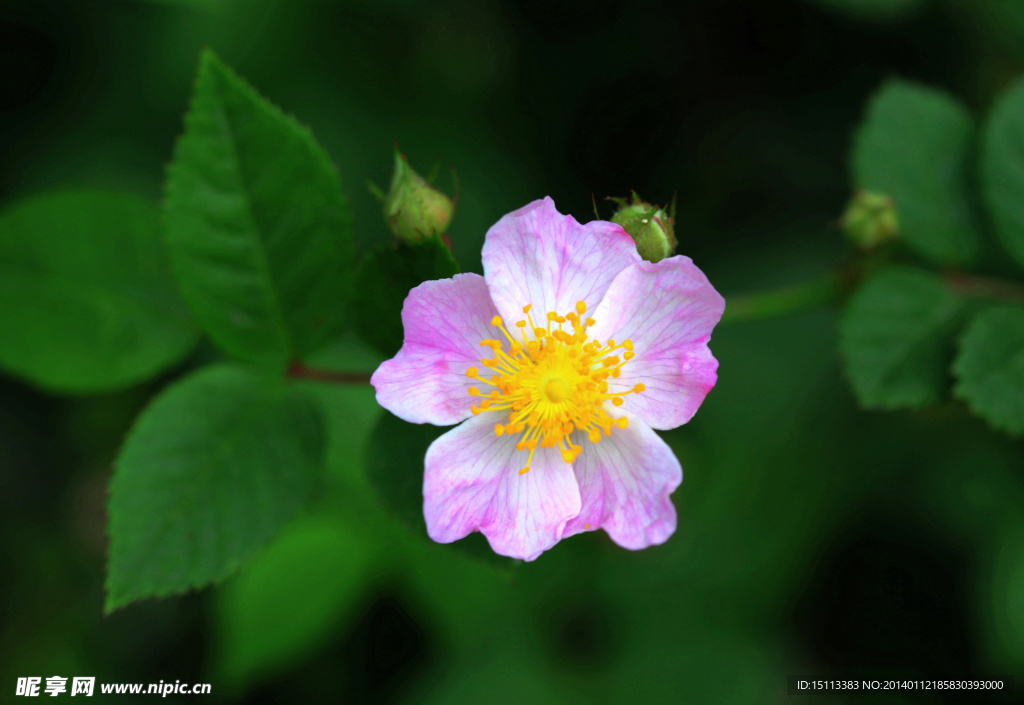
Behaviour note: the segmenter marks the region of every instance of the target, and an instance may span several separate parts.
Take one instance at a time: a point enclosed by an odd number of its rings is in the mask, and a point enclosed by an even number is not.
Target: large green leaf
[[[218,647],[221,675],[228,683],[242,685],[272,677],[301,661],[344,625],[367,582],[366,570],[372,553],[365,534],[326,516],[306,517],[291,526],[260,555],[218,592],[217,599],[220,642]]]
[[[962,338],[961,346],[953,367],[957,381],[955,395],[965,400],[975,414],[987,420],[994,426],[1017,435],[1024,434],[1024,309],[1006,306],[988,309],[975,316]]]
[[[271,538],[308,499],[323,473],[325,432],[317,403],[285,382],[267,380],[235,367],[217,366],[201,370],[164,391],[138,419],[117,460],[109,504],[110,547],[106,606],[109,611],[135,599],[173,594],[223,579]]]
[[[92,393],[118,388],[150,378],[187,355],[198,339],[198,331],[175,292],[159,237],[159,215],[155,206],[137,196],[91,191],[67,191],[39,196],[10,206],[0,213],[0,367],[45,388],[62,392]]]
[[[423,512],[423,475],[426,452],[432,442],[449,429],[427,425],[410,424],[389,413],[384,413],[368,439],[365,464],[369,482],[390,512],[416,534],[428,540]],[[463,552],[471,558],[497,567],[507,574],[517,562],[494,553],[482,534],[474,533],[452,544],[454,548]]]
[[[903,81],[890,81],[881,88],[871,101],[864,121],[855,136],[851,166],[855,187],[892,196],[900,223],[900,237],[918,254],[940,264],[962,263],[971,260],[979,250],[979,238],[970,206],[967,182],[968,167],[974,133],[974,123],[966,109],[945,93]]]
[[[432,235],[417,243],[396,242],[376,248],[364,261],[358,276],[357,305],[354,312],[357,329],[362,337],[386,355],[394,355],[401,348],[404,338],[401,314],[404,302],[410,290],[425,281],[452,277],[460,270],[450,251],[437,235]]]
[[[983,145],[981,171],[984,193],[997,232],[1005,247],[1019,264],[1024,266],[1024,79],[1003,96],[994,107],[985,129]]]
[[[948,382],[948,368],[953,350],[953,339],[963,311],[963,301],[948,289],[937,275],[906,267],[895,267],[880,273],[868,281],[851,297],[840,323],[840,349],[853,390],[862,406],[891,408],[902,407],[918,408],[939,401],[944,395]]]
[[[314,349],[339,331],[347,314],[356,264],[351,222],[336,170],[308,131],[264,99],[208,51],[204,51],[183,137],[179,140],[168,174],[165,211],[166,234],[178,283],[186,299],[210,337],[227,352],[244,359],[279,365]]]

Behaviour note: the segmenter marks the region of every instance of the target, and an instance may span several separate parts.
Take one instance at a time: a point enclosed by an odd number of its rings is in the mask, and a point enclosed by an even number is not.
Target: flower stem
[[[297,361],[293,361],[288,365],[287,376],[294,379],[306,379],[335,384],[369,384],[372,372],[338,372],[318,369],[309,367]]]
[[[830,273],[802,284],[755,294],[727,297],[726,309],[721,323],[734,323],[786,316],[821,307],[837,300],[846,288],[843,284],[844,277],[836,273]]]
[[[747,295],[727,297],[727,305],[721,323],[734,323],[787,316],[818,308],[839,300],[864,274],[842,267],[833,272],[794,286]],[[1024,303],[1024,285],[1015,282],[965,274],[958,271],[947,271],[942,274],[943,280],[950,290],[963,296],[1013,303]]]
[[[956,293],[966,296],[989,299],[1013,303],[1024,303],[1024,286],[1018,283],[983,277],[969,275],[956,271],[947,271],[942,275],[947,286]]]

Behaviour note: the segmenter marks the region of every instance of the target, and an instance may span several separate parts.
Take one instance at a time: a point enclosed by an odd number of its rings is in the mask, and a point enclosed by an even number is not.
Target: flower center
[[[608,378],[619,378],[623,366],[635,355],[632,342],[609,340],[604,344],[589,338],[586,330],[596,322],[591,318],[584,318],[587,306],[580,300],[575,310],[562,315],[552,312],[547,314],[546,327],[537,326],[530,315],[531,305],[522,309],[527,318],[516,323],[518,336],[511,335],[497,315],[491,324],[501,329],[509,345],[507,351],[499,340],[485,339],[479,345],[492,349],[496,357],[481,359],[481,364],[495,371],[488,379],[481,377],[477,367],[469,367],[466,375],[494,388],[486,395],[476,387],[469,387],[469,395],[483,398],[470,408],[475,415],[483,411],[508,411],[507,423],[494,425],[496,436],[520,434],[516,449],[530,453],[520,474],[528,473],[535,448],[559,448],[565,462],[572,462],[583,450],[573,440],[572,433],[577,430],[594,443],[611,434],[613,427],[627,428],[627,418],[613,418],[607,413],[606,402],[621,407],[625,395],[645,391],[642,383],[624,392],[608,392]]]
[[[544,393],[546,400],[550,403],[558,403],[563,401],[569,393],[569,388],[565,380],[560,377],[556,377],[544,385]]]

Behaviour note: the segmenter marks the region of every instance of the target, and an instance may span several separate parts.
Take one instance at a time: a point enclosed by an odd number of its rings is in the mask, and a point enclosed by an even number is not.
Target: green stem
[[[749,295],[726,297],[726,309],[721,323],[732,323],[765,319],[791,315],[818,308],[838,300],[845,289],[840,274],[831,273],[798,285]]]

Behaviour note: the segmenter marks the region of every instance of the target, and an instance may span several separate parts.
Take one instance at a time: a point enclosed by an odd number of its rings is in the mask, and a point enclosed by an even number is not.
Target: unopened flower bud
[[[621,226],[633,239],[642,258],[651,262],[657,262],[673,254],[677,245],[674,233],[673,220],[665,209],[642,201],[634,191],[631,203],[622,198],[611,198],[620,206],[618,211],[612,216],[611,221]]]
[[[454,204],[446,195],[435,189],[409,166],[405,156],[400,153],[396,146],[394,172],[384,206],[384,216],[390,230],[400,240],[410,243],[415,243],[435,234],[442,235],[446,232],[454,211]]]
[[[899,232],[899,220],[893,200],[887,195],[858,190],[849,203],[841,219],[841,225],[847,238],[858,247],[865,250],[870,250],[896,238]]]

